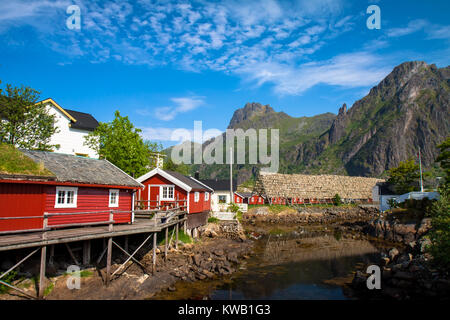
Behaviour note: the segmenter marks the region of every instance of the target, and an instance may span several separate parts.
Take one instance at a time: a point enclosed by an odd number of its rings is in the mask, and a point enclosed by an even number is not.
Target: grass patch
[[[44,296],[46,296],[50,294],[54,288],[54,283],[52,282],[51,281],[50,285],[45,288],[44,292]]]
[[[1,279],[4,282],[10,284],[16,279],[17,273],[16,271],[11,271]],[[10,288],[4,285],[0,285],[0,294],[7,293],[10,289]]]
[[[40,176],[54,176],[54,174],[45,168],[42,163],[37,163],[12,146],[5,144],[0,144],[0,173],[9,174],[39,175]]]
[[[209,217],[208,219],[208,223],[218,223],[219,221],[219,219],[215,217]]]
[[[179,241],[180,241],[186,244],[188,243],[192,243],[193,241],[193,239],[189,236],[182,230],[180,228],[178,237]],[[159,232],[157,236],[157,239],[158,245],[165,245],[165,232]],[[174,231],[175,227],[171,227],[173,228],[169,229],[168,236],[169,242],[172,235],[172,231],[173,232],[173,236],[172,243],[176,243],[175,242],[176,235]]]

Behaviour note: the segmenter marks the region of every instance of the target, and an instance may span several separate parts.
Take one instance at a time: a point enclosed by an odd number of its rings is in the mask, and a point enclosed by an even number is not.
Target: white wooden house
[[[60,145],[60,148],[53,151],[60,153],[69,154],[94,158],[98,158],[96,151],[84,144],[85,140],[84,137],[86,136],[98,126],[98,121],[90,114],[62,108],[52,98],[41,101],[44,105],[45,104],[49,113],[55,115],[56,120],[55,124],[59,130],[52,137],[50,143],[56,145]]]

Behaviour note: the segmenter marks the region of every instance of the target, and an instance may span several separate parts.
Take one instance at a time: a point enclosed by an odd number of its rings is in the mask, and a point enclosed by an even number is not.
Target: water
[[[286,299],[345,300],[350,298],[345,295],[344,284],[351,282],[355,270],[379,257],[379,250],[368,241],[351,239],[327,230],[318,230],[301,228],[285,230],[278,228],[269,230],[269,234],[260,238],[257,242],[254,255],[249,259],[243,261],[239,271],[230,276],[214,280],[196,282],[192,284],[180,283],[175,292],[158,297],[158,299],[234,299],[238,300],[253,299]]]

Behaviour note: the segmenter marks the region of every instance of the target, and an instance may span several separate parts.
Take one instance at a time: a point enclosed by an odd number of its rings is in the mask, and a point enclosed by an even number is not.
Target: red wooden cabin
[[[265,199],[262,196],[248,192],[235,192],[234,197],[235,199],[235,203],[244,203],[252,205],[261,205],[265,203]]]
[[[49,152],[20,150],[22,153],[36,162],[43,163],[44,167],[54,174],[46,177],[39,176],[11,174],[0,174],[0,229],[0,233],[6,233],[14,231],[26,231],[39,230],[43,228],[44,213],[48,213],[48,227],[76,226],[78,224],[99,223],[108,221],[110,210],[119,211],[112,216],[115,223],[131,223],[133,219],[132,213],[134,192],[143,186],[138,182],[108,161]],[[72,215],[51,215],[56,213],[75,213]],[[1,219],[7,217],[13,217],[16,219]]]
[[[192,214],[194,213],[209,212],[211,208],[211,195],[212,189],[201,182],[192,177],[186,176],[177,172],[157,168],[136,179],[143,184],[144,188],[138,192],[138,199],[141,207],[153,209],[158,207],[173,206],[185,206],[188,213]]]

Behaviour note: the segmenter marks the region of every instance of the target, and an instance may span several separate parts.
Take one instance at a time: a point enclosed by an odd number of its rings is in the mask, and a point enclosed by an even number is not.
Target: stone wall
[[[282,174],[261,172],[255,184],[255,191],[257,194],[266,195],[270,197],[295,198],[304,199],[331,199],[337,194],[344,199],[367,199],[372,198],[372,188],[379,182],[383,182],[384,180],[373,178],[357,177],[330,175],[314,175],[292,174]]]

